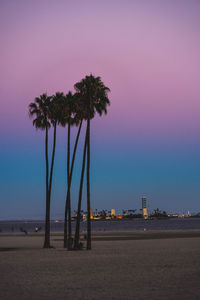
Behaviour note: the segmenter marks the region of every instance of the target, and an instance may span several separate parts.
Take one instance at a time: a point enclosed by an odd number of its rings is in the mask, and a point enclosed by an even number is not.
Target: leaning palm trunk
[[[76,228],[74,242],[74,249],[80,248],[79,247],[80,229],[80,222],[81,214],[80,216],[81,206],[82,197],[83,183],[85,167],[86,154],[87,144],[87,138],[88,130],[86,130],[86,133],[84,147],[83,160],[82,165],[81,178],[80,182],[79,197],[78,206],[77,215]]]
[[[51,202],[51,198],[52,182],[53,173],[54,161],[55,156],[56,140],[56,123],[54,126],[54,130],[53,145],[52,155],[51,166],[50,172],[49,187],[49,202]]]
[[[70,128],[71,128],[70,124],[70,120],[69,119],[68,128],[68,135],[67,152],[67,186],[69,187],[70,168]],[[70,194],[67,198],[66,196],[65,214],[64,229],[64,237],[66,237],[66,239],[64,239],[64,246],[66,249],[67,245],[67,224],[69,223],[67,223],[69,207],[69,200]]]
[[[48,129],[46,126],[45,143],[45,152],[46,170],[46,207],[45,224],[45,233],[44,248],[49,248],[50,246],[50,208],[49,197],[48,180],[48,172],[49,174],[48,167]]]
[[[68,249],[72,247],[69,244],[70,239],[71,241],[71,211],[70,190],[68,191],[70,192],[66,194],[68,194],[67,201],[67,205],[68,221]],[[68,186],[69,188],[70,180],[70,129],[71,127],[70,120],[69,118],[68,129],[68,149],[67,166],[67,176]]]
[[[71,221],[71,194],[69,189],[68,197],[67,198],[68,202],[67,200],[68,214],[68,233],[67,246],[68,250],[71,250],[72,248],[72,236]]]
[[[44,245],[44,248],[48,248],[51,247],[50,244],[50,208],[51,198],[52,182],[53,174],[54,160],[55,156],[56,140],[56,123],[54,126],[53,149],[52,152],[51,168],[50,171],[50,175],[48,189],[48,200],[47,209],[48,221],[47,219],[48,226],[47,224],[48,232],[48,243]],[[45,241],[46,243],[46,234],[45,236]],[[47,244],[48,246],[46,246]]]
[[[81,129],[82,125],[82,119],[80,123],[76,139],[73,154],[72,158],[71,171],[70,169],[69,184],[67,193],[68,209],[68,249],[71,249],[72,247],[72,234],[71,217],[71,202],[70,193],[72,178],[73,170],[75,159],[76,152],[79,139]]]
[[[68,229],[67,226],[67,218],[65,218],[64,231],[64,247],[69,249],[72,247],[71,242],[71,238],[72,234],[71,229],[71,208],[70,191],[72,179],[73,170],[75,159],[77,147],[80,135],[82,124],[82,120],[81,120],[76,138],[73,153],[71,167],[69,176],[69,180],[67,189],[67,193],[65,210],[66,216],[68,213]],[[68,230],[68,235],[67,232],[67,228]]]
[[[91,227],[90,210],[90,118],[88,118],[87,123],[87,250],[91,250]]]

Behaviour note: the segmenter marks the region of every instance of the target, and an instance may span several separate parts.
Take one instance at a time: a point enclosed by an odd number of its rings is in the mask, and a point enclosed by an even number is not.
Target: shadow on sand
[[[1,246],[0,251],[1,252],[14,251],[22,249],[20,248],[13,248],[9,247],[11,248],[5,247],[2,248]]]

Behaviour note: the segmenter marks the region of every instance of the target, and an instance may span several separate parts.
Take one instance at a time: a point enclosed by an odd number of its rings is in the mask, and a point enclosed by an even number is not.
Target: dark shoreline
[[[101,231],[93,232],[92,235],[92,240],[95,241],[113,241],[142,240],[165,239],[189,238],[200,238],[200,230],[157,230],[152,231]],[[26,235],[23,233],[0,233],[0,238],[7,237],[34,237],[43,237],[45,233],[42,232],[38,233],[28,233],[30,234]],[[52,240],[57,241],[62,241],[63,239],[63,233],[61,232],[52,232],[51,235]],[[81,239],[84,240],[84,235],[82,232],[81,237]]]
[[[122,231],[126,232],[131,231],[137,231],[141,232],[146,231],[173,231],[179,230],[177,231],[185,230],[189,231],[194,230],[200,230],[200,218],[176,218],[168,219],[160,219],[146,220],[142,219],[114,220],[92,220],[91,224],[92,226],[92,232],[110,232],[108,231],[117,232]],[[0,234],[6,233],[11,234],[20,233],[21,231],[25,231],[29,234],[34,233],[38,229],[40,230],[36,234],[44,233],[45,227],[44,221],[36,221],[19,221],[15,222],[11,221],[0,221]],[[51,221],[51,232],[53,233],[58,232],[62,233],[64,229],[64,225],[63,221],[57,221]],[[87,229],[87,221],[82,221],[80,226],[80,230],[83,234]],[[72,231],[76,230],[75,229],[75,221],[72,222]]]

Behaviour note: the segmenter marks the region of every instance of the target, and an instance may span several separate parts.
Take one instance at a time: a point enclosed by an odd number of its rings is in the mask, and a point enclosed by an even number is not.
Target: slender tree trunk
[[[81,120],[78,131],[76,138],[76,139],[73,152],[72,161],[70,173],[70,185],[71,183],[72,177],[74,164],[75,160],[76,152],[78,143],[81,130],[82,124],[83,121]]]
[[[80,215],[81,207],[82,195],[83,183],[85,167],[86,154],[87,144],[87,129],[86,131],[84,147],[83,159],[82,166],[81,176],[79,192],[79,197],[78,206],[77,215],[76,228],[74,242],[74,247],[75,249],[79,248],[79,244],[80,228],[80,220],[81,216]]]
[[[69,213],[69,207],[70,195],[71,194],[67,193],[68,194],[66,200],[65,209],[65,213],[64,230],[64,248],[67,248],[68,234],[68,227],[67,229]],[[70,122],[69,120],[68,127],[68,136],[67,153],[67,186],[69,189],[69,185],[70,169],[70,126]]]
[[[67,172],[68,184],[68,188],[70,184],[70,148],[71,148],[70,144],[71,138],[70,139],[71,130],[71,126],[70,121],[69,119],[68,130],[68,149],[67,166]],[[67,198],[67,203],[68,219],[68,248],[70,248],[69,242],[71,238],[71,210],[70,195],[71,197],[70,193],[70,189],[68,194],[69,196]]]
[[[67,201],[66,200],[65,207],[65,212],[64,227],[64,248],[67,248],[67,236],[68,238],[67,231],[67,214],[68,210],[67,207],[68,209],[67,205]]]
[[[69,126],[68,143],[68,172],[67,170],[68,178],[68,183],[67,200],[68,217],[68,247],[69,251],[72,247],[71,238],[71,201],[70,182],[70,151],[70,128],[71,124],[69,122]]]
[[[69,183],[67,187],[67,192],[66,203],[66,207],[69,200],[69,217],[68,222],[69,220],[68,229],[68,239],[70,242],[71,234],[71,206],[70,195],[70,191],[72,179],[72,177],[74,165],[76,154],[76,152],[78,144],[80,134],[83,121],[81,120],[78,131],[76,138],[76,139],[73,152],[72,158],[72,162],[70,172],[69,179]],[[72,247],[69,245],[69,241],[67,244],[67,234],[65,235],[64,233],[64,247],[66,248],[68,243],[68,248]]]
[[[68,228],[68,249],[71,249],[72,247],[72,236],[71,213],[71,199],[70,195],[71,187],[72,177],[74,165],[75,158],[76,152],[77,147],[80,134],[81,130],[82,124],[83,121],[81,120],[78,131],[74,147],[74,149],[72,158],[72,162],[70,171],[69,180],[69,184],[68,191],[69,189],[68,195],[69,201],[68,199],[69,205],[69,211]]]
[[[51,166],[50,172],[49,187],[49,203],[51,203],[51,198],[52,182],[53,174],[54,160],[55,156],[56,140],[56,123],[54,126],[54,130],[53,145],[52,155]]]
[[[72,241],[71,243],[72,236],[71,221],[71,197],[70,188],[69,190],[67,199],[68,205],[67,203],[68,207],[68,237],[67,246],[68,250],[71,250],[72,248]]]
[[[45,224],[45,233],[44,248],[49,248],[50,246],[50,212],[49,197],[48,180],[48,172],[49,174],[48,165],[48,129],[46,126],[45,143],[45,152],[46,170],[46,207]]]
[[[87,123],[87,250],[91,250],[91,227],[90,210],[90,118],[88,118]]]

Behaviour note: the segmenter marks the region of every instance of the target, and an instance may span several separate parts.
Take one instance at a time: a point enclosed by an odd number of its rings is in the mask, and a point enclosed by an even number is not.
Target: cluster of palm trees
[[[95,77],[91,74],[74,85],[75,93],[69,92],[66,96],[61,91],[52,96],[48,96],[47,94],[43,94],[39,97],[35,98],[35,101],[29,105],[29,113],[30,117],[34,117],[33,126],[37,129],[45,130],[45,151],[46,173],[46,204],[45,227],[45,231],[44,248],[51,248],[50,241],[50,214],[51,194],[56,142],[57,126],[60,125],[64,127],[67,126],[68,135],[67,146],[67,190],[65,206],[64,227],[64,247],[70,249],[80,249],[80,231],[81,209],[83,185],[84,174],[86,165],[87,181],[87,250],[91,250],[91,232],[90,209],[90,123],[97,112],[100,115],[107,112],[107,107],[110,103],[108,96],[109,88],[105,86],[100,77]],[[74,240],[72,237],[71,214],[71,186],[73,171],[77,148],[83,121],[87,122],[85,135],[83,155],[79,192],[76,225]],[[53,145],[51,159],[49,164],[48,135],[50,127],[53,127]],[[75,125],[78,129],[71,159],[71,147],[70,143],[71,127]]]

